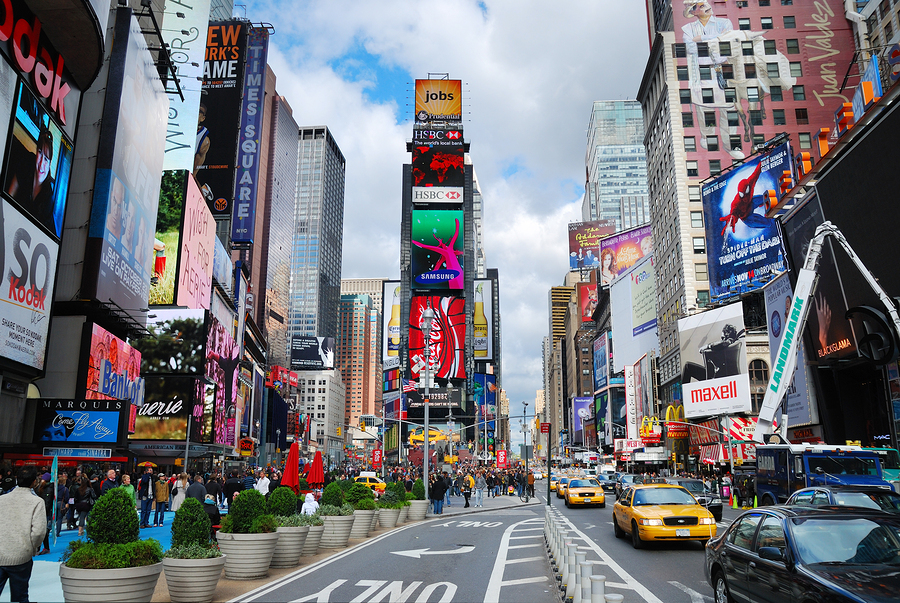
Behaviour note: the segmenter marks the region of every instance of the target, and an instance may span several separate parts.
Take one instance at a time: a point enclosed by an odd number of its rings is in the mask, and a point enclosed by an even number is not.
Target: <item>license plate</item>
[[[584,497],[583,500],[583,502],[591,502],[591,498],[589,497]]]
[[[689,537],[690,535],[690,530],[688,529],[676,529],[676,536],[679,537]]]

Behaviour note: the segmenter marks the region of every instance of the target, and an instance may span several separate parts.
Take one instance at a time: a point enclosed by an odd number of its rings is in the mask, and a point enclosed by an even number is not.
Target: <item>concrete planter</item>
[[[410,508],[409,506],[404,506],[400,509],[400,513],[397,521],[397,525],[404,523],[408,520],[408,515]]]
[[[349,536],[355,520],[354,516],[321,516],[324,522],[324,529],[322,538],[319,544],[319,548],[342,548],[347,546]]]
[[[426,514],[428,507],[428,501],[424,500],[412,500],[411,503],[408,514],[408,521],[420,521],[425,519]]]
[[[270,562],[279,538],[279,532],[254,534],[224,533],[220,531],[216,535],[220,549],[226,556],[225,571],[226,578],[237,580],[249,580],[267,576]]]
[[[182,559],[164,558],[162,562],[170,599],[174,603],[208,603],[212,601],[227,558],[223,556],[205,559]]]
[[[380,511],[377,507],[374,511],[370,528],[370,532],[375,530],[377,525],[378,525],[378,520]]]
[[[151,602],[159,576],[163,569],[162,562],[147,566],[116,569],[82,569],[70,568],[63,564],[59,565],[59,574],[65,602],[96,602],[100,601]]]
[[[309,530],[303,547],[301,556],[309,556],[316,555],[319,547],[324,530],[324,525],[318,526],[312,525],[314,526],[309,526]]]
[[[277,532],[279,536],[278,542],[274,550],[272,558],[269,568],[284,568],[293,567],[298,565],[309,530],[310,526],[306,526],[282,527],[277,528]]]
[[[386,528],[395,528],[400,513],[400,509],[395,509],[383,508],[380,509],[379,520],[381,527]]]
[[[371,518],[375,515],[375,510],[354,510],[354,522],[350,532],[350,538],[358,539],[367,538],[373,522]]]

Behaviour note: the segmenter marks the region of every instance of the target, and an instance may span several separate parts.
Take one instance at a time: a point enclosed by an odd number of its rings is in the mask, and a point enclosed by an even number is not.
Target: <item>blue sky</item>
[[[503,357],[503,386],[512,402],[511,415],[521,417],[523,399],[532,411],[536,391],[542,387],[541,343],[548,330],[548,288],[563,282],[567,266],[566,223],[579,220],[585,172],[586,132],[593,100],[634,99],[650,52],[644,3],[638,0],[617,3],[594,0],[570,0],[558,3],[524,0],[482,1],[343,0],[309,1],[253,0],[246,2],[246,17],[275,25],[268,58],[277,77],[277,91],[288,99],[299,126],[328,125],[347,160],[342,274],[346,278],[398,278],[401,166],[411,161],[404,145],[411,135],[413,81],[435,71],[463,80],[466,141],[484,196],[485,247],[488,267],[499,269]],[[521,441],[518,422],[514,421],[514,441]]]

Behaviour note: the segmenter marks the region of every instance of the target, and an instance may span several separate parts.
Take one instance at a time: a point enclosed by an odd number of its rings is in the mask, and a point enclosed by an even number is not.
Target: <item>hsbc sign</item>
[[[416,203],[452,203],[461,204],[463,201],[463,187],[413,187],[412,192],[412,200]]]
[[[413,142],[417,144],[459,145],[463,143],[463,135],[461,130],[428,129],[430,130],[413,130]]]

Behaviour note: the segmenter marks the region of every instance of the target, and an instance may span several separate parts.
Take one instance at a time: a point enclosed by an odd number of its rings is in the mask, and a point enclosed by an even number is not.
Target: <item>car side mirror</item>
[[[820,475],[821,475],[825,473],[823,468],[821,467],[816,467],[815,472]]]
[[[771,561],[779,562],[783,562],[785,559],[784,554],[779,548],[773,547],[761,547],[758,551],[760,558]]]

